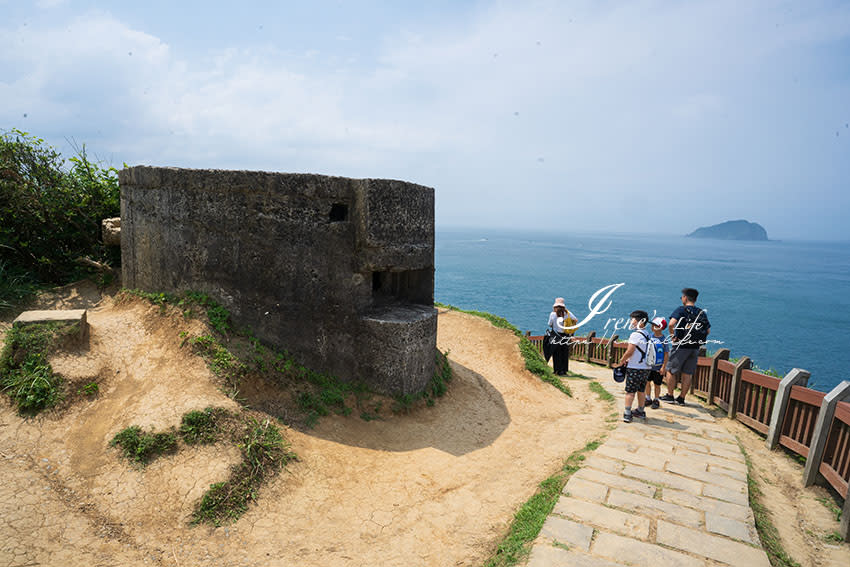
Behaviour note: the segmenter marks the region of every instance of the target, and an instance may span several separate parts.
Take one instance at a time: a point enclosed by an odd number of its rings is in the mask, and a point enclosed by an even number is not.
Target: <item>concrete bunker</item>
[[[433,376],[436,344],[436,311],[433,306],[434,266],[434,189],[400,181],[377,179],[355,179],[305,174],[185,169],[138,166],[120,171],[122,272],[125,287],[153,291],[203,290],[228,308],[237,324],[250,326],[260,339],[286,349],[307,366],[349,380],[361,380],[377,391],[389,394],[406,394],[421,391]]]

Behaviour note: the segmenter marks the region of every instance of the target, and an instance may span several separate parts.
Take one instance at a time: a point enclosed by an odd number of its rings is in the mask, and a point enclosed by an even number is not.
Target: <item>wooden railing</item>
[[[592,337],[588,343],[589,351],[589,358],[590,362],[604,365],[608,365],[609,356],[608,345],[609,341],[601,337]]]
[[[611,359],[614,366],[621,360],[625,353],[628,347],[628,342],[618,342],[620,341],[611,343]]]
[[[534,346],[538,353],[543,354],[543,336],[531,336],[530,332],[526,332],[526,337],[533,346]]]
[[[780,437],[780,444],[790,449],[803,457],[808,457],[816,420],[824,398],[827,394],[799,386],[792,386],[788,406],[782,425]]]
[[[807,459],[803,482],[807,486],[815,482],[819,473],[845,500],[841,533],[846,540],[850,537],[850,402],[842,400],[850,400],[850,381],[843,382],[827,394],[805,387],[810,373],[795,368],[782,379],[751,370],[749,358],[744,357],[734,362],[728,360],[729,350],[722,349],[710,357],[699,356],[691,387],[691,393],[725,410],[730,418],[736,419],[767,437],[767,443],[772,449],[779,444]],[[577,336],[572,338],[571,359],[599,364],[610,367],[621,359],[627,347],[627,343],[595,336],[592,332],[585,336]],[[534,344],[537,338],[542,342],[542,337],[528,337]]]
[[[573,336],[571,344],[570,359],[577,360],[586,361],[588,356],[588,342],[586,337],[577,337]]]
[[[781,379],[745,369],[741,371],[740,388],[740,394],[737,399],[737,405],[736,418],[743,423],[765,435],[768,433],[774,403],[779,384]]]
[[[836,405],[835,412],[825,449],[823,459],[819,467],[819,471],[824,477],[836,490],[839,494],[843,494],[846,499],[850,499],[850,491],[847,486],[850,482],[850,403],[841,402]],[[844,514],[846,517],[848,507],[845,500],[845,510]]]
[[[693,393],[704,398],[708,398],[709,388],[709,381],[711,370],[712,359],[704,356],[699,356],[696,372],[693,376],[692,389]]]

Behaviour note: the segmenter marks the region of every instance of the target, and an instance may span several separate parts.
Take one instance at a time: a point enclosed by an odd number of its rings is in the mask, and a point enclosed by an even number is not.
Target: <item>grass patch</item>
[[[516,565],[525,559],[530,552],[532,543],[539,533],[545,521],[557,502],[563,488],[569,479],[580,467],[585,458],[585,453],[592,452],[602,443],[600,439],[587,444],[584,448],[571,454],[565,461],[560,471],[540,483],[538,490],[516,513],[507,535],[498,546],[494,555],[485,563],[485,567],[508,567]]]
[[[503,318],[486,312],[462,309],[451,305],[435,302],[435,306],[484,318],[496,327],[511,330],[519,339],[519,350],[525,362],[526,369],[537,376],[542,380],[552,385],[565,394],[572,397],[572,393],[568,385],[563,382],[560,377],[554,374],[552,370],[534,346],[519,329]]]
[[[154,433],[143,431],[140,426],[133,425],[117,433],[110,442],[110,446],[120,446],[123,456],[134,462],[145,465],[160,455],[172,453],[177,450],[177,439],[174,431]]]
[[[90,382],[85,384],[78,389],[78,394],[87,396],[91,397],[96,396],[99,392],[99,385],[95,382]]]
[[[831,512],[834,517],[835,521],[841,521],[842,513],[842,509],[836,505],[835,501],[831,498],[827,497],[820,497],[815,499],[822,504]]]
[[[224,482],[212,484],[199,503],[193,515],[192,524],[206,523],[218,526],[227,521],[234,521],[246,512],[251,501],[256,499],[259,487],[277,473],[288,462],[296,458],[285,441],[277,427],[268,420],[261,422],[251,417],[246,423],[245,432],[239,445],[243,459],[241,463],[233,467],[230,478]]]
[[[171,309],[179,310],[184,318],[198,316],[205,318],[211,328],[208,334],[191,337],[185,331],[180,333],[181,346],[187,345],[204,358],[212,372],[222,380],[224,389],[228,396],[244,405],[249,405],[278,417],[290,425],[311,428],[323,417],[334,414],[346,416],[356,413],[366,420],[381,418],[376,410],[363,407],[379,397],[363,383],[344,381],[333,375],[312,370],[301,364],[285,350],[279,350],[265,345],[248,330],[236,330],[226,309],[205,294],[196,292],[188,292],[178,295],[163,293],[150,293],[137,290],[123,290],[118,299],[139,297],[159,306],[163,315]],[[423,392],[395,398],[391,406],[395,412],[406,412],[422,400],[430,406],[445,393],[451,377],[451,369],[444,353],[437,353],[435,373]],[[380,400],[370,406],[379,410],[382,406]]]
[[[607,391],[600,383],[596,381],[589,382],[589,389],[598,395],[599,399],[608,402],[612,402],[615,400],[614,396]]]
[[[48,323],[15,325],[7,331],[4,348],[0,356],[0,389],[11,397],[21,414],[33,415],[44,409],[54,406],[61,399],[63,381],[60,375],[54,373],[48,361],[49,354],[63,335],[71,334],[79,330],[78,324]]]
[[[841,544],[845,541],[843,537],[838,531],[834,531],[824,536],[823,539],[825,542],[833,544]]]
[[[767,554],[772,567],[801,567],[783,548],[777,529],[770,519],[768,511],[761,501],[762,493],[753,475],[752,463],[747,452],[739,441],[739,446],[744,456],[748,470],[747,482],[748,486],[749,501],[755,520],[755,524],[763,547]]]
[[[222,408],[207,407],[203,410],[196,410],[188,412],[183,415],[179,429],[179,434],[185,443],[190,445],[201,444],[211,444],[218,441],[223,431],[223,425],[228,421],[231,416],[230,412]]]

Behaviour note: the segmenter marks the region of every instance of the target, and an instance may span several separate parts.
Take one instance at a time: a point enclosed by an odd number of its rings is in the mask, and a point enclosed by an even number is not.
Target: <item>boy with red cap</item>
[[[651,321],[652,333],[647,349],[655,349],[655,364],[651,367],[646,386],[646,405],[653,409],[657,409],[661,406],[659,400],[663,378],[666,372],[666,367],[669,356],[669,346],[663,335],[663,331],[667,326],[666,320],[662,317],[656,317]],[[651,391],[653,383],[655,391],[655,398],[653,399]]]

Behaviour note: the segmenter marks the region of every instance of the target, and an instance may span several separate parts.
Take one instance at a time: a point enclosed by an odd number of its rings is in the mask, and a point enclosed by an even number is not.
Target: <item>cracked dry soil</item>
[[[480,565],[503,537],[517,508],[534,493],[539,482],[557,470],[566,456],[602,434],[608,409],[580,382],[571,382],[575,397],[569,398],[525,371],[513,335],[478,318],[454,312],[439,313],[438,347],[449,352],[455,377],[446,395],[432,408],[423,407],[408,414],[367,422],[354,415],[324,418],[314,430],[283,429],[299,458],[259,491],[258,500],[239,521],[218,528],[188,525],[192,510],[209,484],[226,479],[229,467],[240,459],[235,446],[182,447],[176,454],[159,458],[142,470],[131,466],[107,445],[116,432],[132,424],[159,430],[178,425],[184,412],[212,405],[237,409],[200,358],[180,346],[179,331],[203,332],[194,321],[175,321],[158,315],[158,308],[139,301],[119,305],[107,297],[89,311],[90,339],[87,347],[53,357],[54,369],[72,381],[98,377],[101,392],[93,399],[81,398],[33,419],[20,418],[5,399],[0,410],[0,566],[21,567],[33,565],[320,566],[352,565],[443,566]]]

